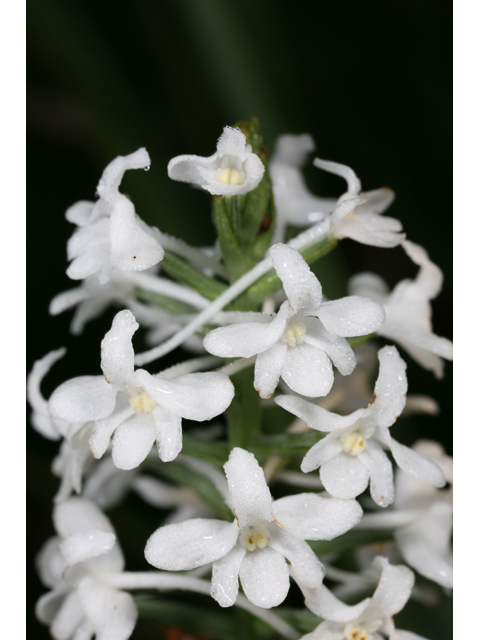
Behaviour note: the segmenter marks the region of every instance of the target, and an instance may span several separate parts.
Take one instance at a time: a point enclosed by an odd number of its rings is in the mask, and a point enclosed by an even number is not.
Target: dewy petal
[[[67,349],[61,348],[50,352],[34,363],[32,370],[28,376],[27,381],[27,398],[33,410],[38,412],[47,413],[47,402],[40,393],[40,386],[44,377],[50,370],[53,364],[65,355]]]
[[[333,622],[325,620],[312,632],[302,636],[301,640],[344,640],[345,637],[343,631],[343,624]]]
[[[264,352],[258,354],[255,364],[254,384],[254,388],[258,391],[261,398],[266,399],[272,396],[278,384],[288,349],[286,343],[278,342]]]
[[[283,528],[300,538],[310,540],[330,540],[344,533],[360,522],[363,513],[359,504],[354,500],[343,500],[324,495],[320,496],[313,493],[303,493],[282,498],[273,502],[273,511],[275,519]]]
[[[282,336],[286,327],[287,319],[291,312],[288,302],[283,302],[277,314],[270,323],[258,322],[239,323],[225,327],[220,327],[209,332],[204,339],[204,347],[208,352],[221,357],[247,357],[264,352],[277,342]]]
[[[236,446],[231,452],[228,460],[224,466],[235,516],[240,528],[250,523],[258,521],[272,521],[272,498],[265,479],[264,473],[253,454]]]
[[[247,550],[241,545],[236,545],[223,557],[213,563],[212,571],[211,594],[214,599],[223,607],[229,607],[233,605],[237,598],[239,585],[238,578],[241,564]]]
[[[322,465],[342,452],[342,446],[339,439],[335,433],[330,433],[311,448],[305,455],[301,465],[301,470],[305,473],[312,471]]]
[[[154,231],[147,226],[135,213],[133,205],[128,199],[123,198],[115,207],[110,219],[110,237],[111,261],[114,266],[124,271],[140,271],[150,268],[162,260],[164,256],[164,250],[154,235]]]
[[[251,146],[246,144],[246,136],[237,128],[225,127],[223,132],[217,143],[217,152],[211,156],[206,158],[193,155],[182,155],[170,160],[167,170],[170,178],[175,180],[197,184],[208,191],[213,195],[219,195],[230,196],[244,194],[256,188],[262,179],[265,168],[259,157],[252,153]],[[217,171],[221,166],[223,157],[232,157],[235,163],[240,163],[246,179],[240,184],[222,183],[217,177]]]
[[[304,590],[305,602],[306,606],[313,612],[320,617],[336,622],[348,622],[356,619],[364,612],[371,599],[367,598],[356,605],[352,606],[346,605],[341,601],[323,584],[315,589]]]
[[[284,530],[276,525],[272,524],[269,528],[271,535],[269,546],[283,555],[290,563],[290,573],[294,580],[303,588],[313,588],[317,587],[322,583],[325,573],[324,567],[309,545],[303,540],[296,537],[296,535]]]
[[[349,279],[348,286],[348,291],[350,295],[372,298],[380,302],[384,301],[389,292],[388,286],[384,279],[377,275],[370,272],[362,272]]]
[[[378,568],[382,568],[380,579],[367,610],[369,620],[381,620],[392,616],[401,611],[410,597],[414,582],[414,574],[410,569],[403,565],[394,566],[389,563],[388,559],[378,555],[373,562]],[[367,618],[367,611],[364,616]]]
[[[167,410],[160,406],[156,406],[152,413],[155,424],[155,430],[158,454],[162,461],[166,462],[174,460],[180,452],[182,448],[182,418],[178,415]]]
[[[115,406],[116,390],[106,382],[103,376],[81,376],[67,381],[59,386],[50,397],[48,404],[49,413],[55,418],[71,423],[76,422],[86,422],[104,418],[111,414]]]
[[[331,388],[334,380],[332,364],[325,351],[307,343],[303,343],[292,348],[288,348],[283,366],[281,372],[281,377],[293,391],[305,396],[316,397],[327,395]]]
[[[114,412],[109,416],[101,420],[95,421],[88,443],[92,454],[96,459],[100,459],[104,454],[110,443],[110,439],[116,428],[134,414],[134,411],[128,402],[125,402],[126,398],[121,397],[120,394],[117,400],[117,405]]]
[[[408,386],[406,375],[406,364],[394,346],[385,346],[378,353],[378,357],[380,365],[379,375],[375,385],[374,393],[368,408],[368,420],[376,426],[383,427],[387,427],[391,426],[402,412],[406,402],[406,394]]]
[[[302,309],[309,310],[315,310],[321,305],[322,299],[322,288],[320,283],[317,278],[310,269],[306,262],[299,252],[285,244],[278,243],[270,248],[270,255],[277,274],[282,281],[284,289],[292,309],[295,313]]]
[[[236,522],[228,523],[223,521],[199,518],[180,523],[163,526],[153,533],[147,542],[145,550],[145,559],[156,568],[170,571],[189,570],[213,562],[226,555],[235,545],[238,535],[238,528]]]
[[[116,430],[113,439],[112,458],[116,467],[120,469],[129,470],[138,466],[148,456],[156,437],[154,417],[150,414],[142,413],[133,415],[120,425]]]
[[[99,555],[106,553],[112,549],[115,543],[116,538],[115,533],[92,529],[87,532],[72,534],[60,543],[60,551],[68,565],[73,565]]]
[[[356,367],[356,358],[353,350],[345,338],[332,334],[326,330],[317,318],[305,317],[306,334],[304,340],[305,343],[309,344],[325,351],[339,371],[343,375],[350,375]]]
[[[412,261],[421,267],[415,279],[415,283],[422,291],[428,299],[433,299],[440,293],[443,283],[443,274],[440,268],[430,260],[428,254],[424,248],[410,241],[406,240],[402,243],[403,248]]]
[[[136,370],[135,379],[141,384],[158,404],[172,412],[190,420],[201,421],[209,420],[223,412],[230,404],[234,395],[234,388],[228,376],[221,372],[205,372],[182,375],[170,381],[165,380],[160,376],[152,376],[143,370]]]
[[[422,575],[436,582],[446,588],[453,588],[453,570],[451,557],[447,558],[441,556],[435,548],[433,548],[429,541],[419,535],[417,531],[407,527],[407,529],[398,531],[395,536],[396,541],[404,560]]]
[[[365,335],[377,331],[383,323],[385,319],[385,312],[382,306],[372,298],[364,298],[356,296],[349,296],[333,301],[323,303],[316,313],[327,330],[337,335],[344,337],[351,337]]]
[[[314,166],[344,178],[347,182],[348,189],[348,193],[356,195],[361,191],[361,185],[360,181],[353,170],[349,166],[331,161],[323,160],[316,157],[313,161]]]
[[[96,504],[83,498],[73,497],[55,506],[53,514],[54,525],[57,532],[62,538],[79,533],[86,533],[92,530],[99,530],[113,533],[113,529],[109,520],[102,512]]]
[[[96,640],[127,640],[133,632],[138,614],[134,600],[130,594],[108,587],[89,575],[81,581],[77,591],[79,601],[87,617],[94,627]]]
[[[342,451],[338,455],[324,463],[320,469],[320,478],[326,490],[335,497],[347,500],[353,499],[364,491],[368,485],[369,479],[369,474],[367,469],[358,458],[345,453]]]
[[[137,169],[147,169],[150,165],[150,158],[148,153],[145,148],[141,148],[136,151],[126,156],[118,156],[106,167],[98,184],[96,191],[97,195],[103,200],[112,205],[121,195],[118,190],[124,174],[126,170]]]
[[[132,336],[139,327],[131,311],[127,310],[123,310],[116,314],[113,320],[111,329],[106,333],[101,345],[101,367],[107,381],[112,384],[124,383],[129,381],[134,372],[134,352],[132,342]]]
[[[240,580],[245,594],[250,601],[257,606],[264,608],[270,608],[281,604],[287,595],[290,584],[288,567],[283,555],[268,545],[263,549],[247,553],[243,559],[240,569]]]
[[[447,483],[443,472],[433,460],[399,443],[391,437],[390,444],[392,454],[399,467],[408,474],[414,477],[438,488],[442,487]]]
[[[370,492],[373,499],[378,505],[384,507],[388,506],[393,503],[395,492],[393,478],[393,471],[391,463],[386,454],[376,442],[371,438],[366,449],[358,456],[359,460],[365,465],[370,475]]]
[[[351,426],[365,414],[365,410],[360,409],[349,415],[343,416],[331,412],[315,404],[297,396],[289,395],[281,395],[274,398],[277,404],[296,416],[305,421],[310,428],[325,432],[329,432]]]

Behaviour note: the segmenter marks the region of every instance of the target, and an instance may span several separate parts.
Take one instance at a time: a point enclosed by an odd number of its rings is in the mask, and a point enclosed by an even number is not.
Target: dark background
[[[131,195],[140,216],[147,222],[198,246],[214,241],[208,195],[167,179],[166,166],[171,157],[184,153],[211,155],[224,126],[257,114],[270,154],[278,134],[310,132],[317,143],[317,156],[352,166],[367,190],[389,185],[398,195],[388,213],[402,221],[409,239],[426,247],[433,261],[445,271],[444,292],[433,302],[434,333],[451,338],[452,259],[451,102],[451,8],[447,1],[391,2],[360,0],[353,2],[255,0],[138,0],[134,2],[79,0],[39,0],[28,4],[27,126],[29,173],[28,216],[28,321],[29,352],[27,368],[51,349],[68,346],[68,356],[56,364],[44,385],[45,396],[68,377],[99,372],[99,342],[110,327],[115,308],[87,326],[81,339],[68,334],[71,312],[50,318],[47,304],[57,293],[76,285],[66,277],[66,242],[74,228],[63,218],[66,207],[81,199],[92,199],[102,171],[113,158],[146,146],[152,160],[151,172],[127,172],[121,190]],[[29,428],[27,463],[29,485],[28,606],[29,638],[49,638],[48,630],[37,623],[32,615],[33,603],[44,590],[32,569],[34,556],[47,536],[52,535],[51,500],[58,485],[48,469],[58,447]],[[317,272],[329,297],[345,295],[345,276],[367,269],[381,274],[392,284],[417,272],[400,248],[384,251],[345,240],[331,257],[320,263]],[[431,395],[441,403],[440,418],[423,417],[409,421],[402,431],[402,442],[411,443],[420,436],[438,439],[451,451],[451,364],[447,362],[445,378],[441,382],[407,358],[410,391]],[[450,605],[447,599],[441,608],[425,612],[413,605],[403,626],[438,640],[450,638]],[[327,196],[340,195],[345,183],[310,166],[305,173],[312,192]],[[160,637],[155,625],[143,625],[134,632],[133,638]],[[147,568],[137,548],[131,552],[133,568]],[[142,524],[147,537],[158,524],[155,519]],[[138,508],[134,501],[128,502],[132,514]]]

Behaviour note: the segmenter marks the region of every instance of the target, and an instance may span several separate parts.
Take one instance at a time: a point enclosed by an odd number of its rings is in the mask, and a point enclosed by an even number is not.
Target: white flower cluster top
[[[337,199],[324,199],[309,193],[300,171],[315,143],[307,134],[280,137],[270,167],[277,222],[266,257],[213,299],[194,283],[210,278],[218,284],[226,271],[217,248],[198,250],[142,223],[131,201],[118,190],[125,170],[150,167],[146,149],[115,159],[105,170],[97,189],[98,201],[76,203],[67,212],[67,219],[78,226],[68,244],[69,278],[83,281],[79,288],[59,295],[52,303],[52,314],[77,305],[72,331],[79,334],[85,323],[114,303],[121,306],[101,343],[101,373],[68,379],[45,400],[40,389],[43,378],[66,350],[53,351],[36,363],[28,379],[28,396],[32,409],[32,426],[49,439],[63,441],[52,470],[62,478],[54,509],[55,537],[46,542],[38,557],[39,576],[50,591],[38,601],[37,616],[58,640],[126,640],[133,633],[138,611],[129,589],[180,589],[209,594],[221,607],[242,606],[287,637],[299,638],[299,631],[269,610],[285,602],[292,577],[304,595],[306,606],[323,620],[302,640],[406,640],[421,637],[395,628],[392,616],[404,607],[414,586],[414,572],[394,559],[400,557],[420,575],[451,590],[451,488],[451,461],[438,444],[424,441],[410,448],[403,443],[400,423],[393,438],[389,430],[411,411],[435,411],[434,402],[407,397],[407,365],[394,343],[437,377],[443,376],[443,359],[452,360],[452,342],[433,334],[430,303],[441,289],[442,274],[423,248],[406,239],[399,221],[381,215],[394,199],[389,188],[364,193],[352,168],[315,158],[314,166],[343,176],[348,190]],[[401,281],[390,293],[382,277],[368,273],[356,274],[349,283],[350,296],[329,301],[301,252],[318,243],[346,238],[382,248],[401,247],[420,269],[415,279]],[[262,186],[266,168],[240,129],[225,127],[213,156],[182,155],[170,161],[167,173],[172,179],[196,185],[228,203]],[[375,557],[365,576],[353,579],[350,585],[374,585],[373,595],[350,607],[323,584],[330,567],[319,559],[329,551],[328,541],[352,535],[354,527],[368,531],[391,531],[391,547]],[[102,510],[120,503],[131,489],[151,506],[172,509],[171,515],[146,541],[145,558],[158,572],[126,572],[116,533]],[[249,414],[244,395],[236,393],[236,375],[253,367],[251,384],[263,410],[294,416],[286,433],[256,434],[249,445],[226,448],[221,422],[197,426],[227,413],[227,423]],[[147,327],[155,355],[183,344],[196,356],[155,374],[134,365],[154,358],[149,352],[135,356],[132,340],[140,325]],[[190,285],[156,275],[156,266],[169,250],[189,262],[199,275]],[[265,294],[261,311],[228,306],[262,278],[279,285]],[[166,473],[172,464],[178,476],[198,478],[187,488],[166,483],[149,474],[153,468]],[[356,346],[374,335],[388,340],[368,362]],[[171,302],[167,311],[135,297],[139,288]],[[302,460],[281,448],[309,437]],[[291,242],[284,242],[287,225],[309,227]],[[182,436],[182,420],[188,421],[188,448]],[[377,360],[379,369],[373,389],[370,376]],[[277,480],[283,488],[279,498],[272,498]],[[368,486],[373,503],[362,495]],[[201,576],[211,572],[210,586]],[[332,567],[332,580],[342,572]],[[200,504],[195,489],[206,499]]]

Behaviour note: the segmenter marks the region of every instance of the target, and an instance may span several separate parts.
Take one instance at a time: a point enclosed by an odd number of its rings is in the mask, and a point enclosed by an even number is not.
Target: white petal
[[[378,330],[385,320],[385,312],[382,306],[372,298],[364,298],[357,296],[348,296],[335,301],[323,303],[317,313],[319,318],[322,322],[327,330],[337,335],[344,337],[349,337],[360,336],[372,333]]]
[[[68,221],[79,226],[83,226],[88,223],[90,217],[95,203],[88,201],[78,201],[78,202],[69,207],[66,211],[65,216]]]
[[[145,148],[139,148],[138,150],[126,156],[117,156],[105,169],[97,186],[96,192],[98,196],[110,204],[113,204],[119,196],[118,190],[124,174],[126,170],[137,169],[144,169],[150,166],[150,158],[148,153]]]
[[[250,601],[257,606],[264,608],[270,608],[281,604],[287,595],[290,584],[287,564],[282,554],[267,545],[264,549],[246,553],[240,568],[240,580],[245,594]]]
[[[323,584],[314,590],[308,590],[304,591],[306,606],[317,615],[330,621],[339,622],[346,622],[354,620],[362,614],[370,602],[370,598],[367,598],[356,605],[352,606],[346,605],[341,601]]]
[[[68,565],[73,565],[77,563],[82,562],[89,558],[98,556],[111,550],[115,543],[116,537],[114,533],[92,529],[87,532],[73,534],[69,536],[61,542],[59,549]]]
[[[164,256],[164,250],[154,235],[153,231],[135,214],[133,205],[126,197],[116,204],[115,209],[110,218],[110,235],[111,261],[114,266],[124,271],[142,271],[151,267],[161,261]]]
[[[330,433],[311,448],[304,457],[301,464],[301,469],[305,474],[316,469],[342,452],[342,446],[339,439],[335,433]]]
[[[272,521],[272,498],[265,479],[264,473],[253,454],[236,446],[231,452],[228,460],[224,466],[235,515],[240,528],[248,524],[258,521]]]
[[[315,310],[321,305],[322,299],[322,288],[317,278],[310,269],[306,262],[299,252],[292,248],[284,244],[279,243],[270,247],[270,253],[276,273],[282,281],[284,289],[292,309],[295,313],[302,309],[309,310]]]
[[[110,443],[110,438],[117,427],[128,419],[134,412],[130,404],[126,402],[125,394],[119,394],[115,411],[109,416],[101,420],[95,421],[89,441],[89,446],[93,456],[97,459],[102,458]]]
[[[171,571],[188,570],[213,562],[226,555],[235,545],[238,535],[238,528],[236,522],[228,523],[223,521],[207,519],[193,519],[185,522],[163,526],[153,533],[147,542],[145,550],[145,558],[152,565],[157,568]]]
[[[362,196],[367,197],[367,203],[362,206],[374,211],[378,214],[381,214],[391,205],[395,198],[395,194],[389,187],[385,187],[367,192],[362,192]]]
[[[75,631],[75,630],[81,623],[85,616],[77,597],[77,593],[75,591],[68,594],[62,604],[50,627],[50,634],[57,640],[69,640]]]
[[[157,405],[152,413],[155,423],[155,428],[157,447],[160,459],[164,462],[174,460],[182,449],[182,418],[179,416]]]
[[[406,402],[406,393],[408,387],[406,373],[406,364],[394,346],[385,346],[378,353],[378,357],[380,364],[379,376],[375,385],[374,394],[368,408],[372,424],[382,427],[387,427],[391,426],[402,412]]]
[[[322,496],[312,493],[303,493],[282,498],[273,502],[273,512],[276,521],[288,531],[302,539],[315,540],[330,540],[344,533],[360,522],[363,513],[359,504],[354,500],[343,500],[328,496]]]
[[[31,371],[27,378],[27,399],[34,411],[43,413],[47,413],[47,402],[43,397],[40,390],[40,386],[44,377],[50,370],[53,364],[65,355],[67,349],[62,348],[50,352],[40,359],[35,362]]]
[[[225,411],[232,401],[234,394],[234,387],[227,375],[221,372],[205,372],[182,375],[170,381],[165,380],[158,376],[152,376],[145,371],[139,369],[136,373],[136,380],[142,385],[158,404],[171,412],[188,419],[198,421],[208,420]]]
[[[442,557],[435,548],[433,548],[429,541],[419,535],[419,533],[409,528],[402,531],[398,531],[395,536],[396,541],[405,561],[415,569],[422,575],[436,582],[446,588],[453,588],[453,570],[451,558]]]
[[[374,593],[368,608],[368,618],[371,620],[379,620],[391,617],[402,610],[409,598],[414,584],[414,575],[412,571],[403,565],[392,566],[387,559],[378,555],[374,561],[374,566],[382,567],[382,570],[379,583]]]
[[[369,474],[366,468],[358,458],[342,452],[324,463],[321,467],[320,472],[320,478],[326,490],[335,497],[348,500],[354,498],[365,490],[368,485],[369,479]]]
[[[350,295],[372,298],[380,302],[384,301],[389,292],[389,288],[384,279],[377,275],[369,272],[362,272],[350,278],[348,285],[348,291]]]
[[[325,620],[312,632],[302,636],[301,640],[344,640],[343,625]]]
[[[313,161],[314,166],[344,178],[347,182],[349,194],[358,194],[361,189],[361,185],[360,181],[353,170],[349,166],[331,161],[315,158]]]
[[[430,260],[428,254],[424,248],[406,239],[402,244],[405,251],[412,261],[421,267],[414,282],[429,299],[433,299],[440,293],[443,282],[443,274],[440,268]]]
[[[239,323],[229,326],[215,329],[207,334],[204,340],[205,349],[209,352],[220,357],[248,357],[266,351],[281,338],[285,329],[287,319],[291,312],[288,302],[284,302],[280,308],[277,315],[269,323],[261,322],[253,322]]]
[[[78,599],[85,613],[95,630],[96,640],[127,640],[133,632],[138,614],[134,600],[130,594],[108,587],[92,577],[86,577],[80,583],[78,589]]]
[[[50,397],[48,405],[48,410],[53,417],[68,422],[86,422],[103,418],[111,414],[115,406],[116,390],[108,384],[102,376],[81,376],[67,381],[59,386]]]
[[[370,475],[370,492],[373,499],[379,506],[385,507],[393,503],[395,493],[393,479],[393,469],[390,461],[380,446],[370,439],[367,448],[358,456],[361,461],[367,468]]]
[[[109,520],[101,511],[96,504],[83,498],[73,497],[55,506],[53,514],[53,518],[55,529],[62,538],[79,533],[87,533],[92,530],[99,530],[113,533],[113,529]]]
[[[56,588],[63,584],[62,575],[65,569],[65,561],[59,550],[59,546],[61,541],[59,537],[55,536],[50,538],[44,543],[35,560],[35,562],[40,579],[45,586],[52,588]]]
[[[391,638],[391,640],[428,640],[424,637],[410,631],[395,629],[394,634]]]
[[[343,416],[331,412],[315,404],[297,396],[290,395],[281,395],[275,397],[275,402],[280,406],[305,421],[310,428],[325,432],[341,429],[350,426],[362,417],[365,412],[364,410],[359,410],[347,416]]]
[[[447,483],[443,472],[433,460],[399,443],[391,437],[391,443],[390,445],[393,457],[401,469],[414,477],[438,488],[442,487]]]
[[[137,467],[148,456],[156,437],[154,419],[151,414],[135,414],[124,422],[116,429],[113,440],[112,456],[115,466],[120,469],[128,470]]]
[[[313,588],[317,587],[322,583],[325,573],[324,567],[309,545],[305,541],[300,539],[296,536],[295,532],[291,533],[280,528],[279,526],[272,524],[269,528],[271,532],[271,537],[269,542],[269,546],[276,550],[290,562],[290,573],[294,580],[303,588]]]
[[[246,553],[246,549],[240,545],[236,545],[223,557],[213,563],[212,571],[211,594],[214,599],[223,607],[229,607],[233,605],[237,598],[239,585],[238,579],[241,563]]]
[[[281,373],[282,378],[292,390],[303,395],[311,397],[317,397],[327,395],[331,388],[334,380],[332,364],[325,351],[309,344],[303,343],[292,348],[288,348]]]
[[[112,384],[123,383],[128,382],[134,372],[134,352],[132,344],[132,336],[139,327],[131,311],[127,310],[123,310],[116,314],[112,323],[112,327],[106,334],[101,344],[101,367],[107,381]]]
[[[342,375],[348,375],[352,373],[356,365],[356,358],[353,350],[345,338],[332,334],[325,329],[317,318],[306,317],[305,322],[307,330],[304,340],[307,343],[325,351]]]
[[[38,620],[44,624],[50,624],[57,614],[67,593],[67,589],[63,587],[49,592],[40,597],[35,606],[35,614]]]
[[[266,399],[272,396],[278,384],[283,366],[287,353],[288,346],[282,342],[278,342],[266,351],[258,354],[255,364],[254,384],[254,388],[258,391],[261,398]]]

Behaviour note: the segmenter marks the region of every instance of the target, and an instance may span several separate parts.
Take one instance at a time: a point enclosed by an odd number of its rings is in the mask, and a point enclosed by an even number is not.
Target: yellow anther
[[[242,184],[245,180],[245,175],[244,171],[234,168],[228,166],[224,167],[217,170],[217,179],[220,183],[225,184],[230,184],[236,186]]]
[[[289,324],[284,334],[283,339],[290,347],[294,347],[298,345],[303,343],[306,331],[302,325],[294,324]]]
[[[129,401],[132,408],[138,413],[143,413],[150,414],[157,403],[146,393],[142,391],[136,394],[129,397]]]
[[[367,445],[367,443],[363,435],[357,431],[353,431],[355,432],[350,433],[342,443],[342,447],[344,452],[354,456],[358,455],[364,451]]]
[[[243,528],[239,536],[239,541],[248,551],[252,552],[257,549],[263,549],[268,545],[270,534],[267,528],[264,524],[260,523],[256,525],[249,525]]]
[[[368,640],[369,635],[365,628],[361,626],[355,626],[354,628],[347,632],[346,631],[345,640]]]

